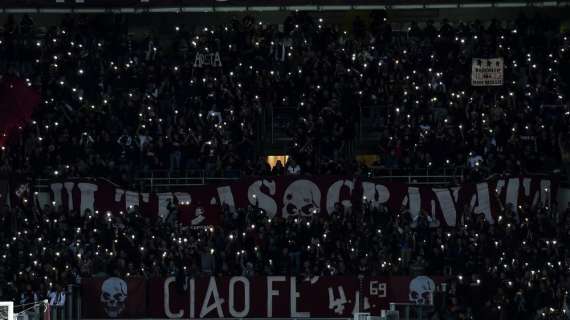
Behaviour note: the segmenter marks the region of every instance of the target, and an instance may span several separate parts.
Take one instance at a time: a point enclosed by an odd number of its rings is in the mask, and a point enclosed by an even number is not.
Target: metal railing
[[[44,320],[49,307],[49,320],[81,320],[81,294],[79,285],[69,284],[65,291],[66,298],[64,305],[49,305],[45,306],[43,303],[24,311],[16,309],[19,306],[15,306],[15,314],[17,313],[16,320]]]
[[[460,177],[452,175],[440,176],[422,176],[408,175],[406,176],[382,176],[374,177],[379,179],[394,182],[404,182],[409,184],[422,185],[428,185],[441,186],[453,184],[453,182],[460,178]]]
[[[143,192],[168,192],[178,188],[197,186],[219,183],[226,183],[238,181],[243,178],[248,178],[236,171],[228,175],[216,176],[209,176],[206,171],[201,170],[181,171],[156,170],[136,178],[130,187]],[[464,167],[446,167],[437,169],[427,168],[409,170],[393,168],[371,167],[369,171],[362,174],[362,178],[374,179],[389,182],[398,182],[417,185],[428,185],[445,187],[455,185],[464,182],[468,169]],[[42,178],[33,180],[32,190],[39,192],[50,192],[50,183],[63,180],[58,180]],[[524,176],[538,176],[551,177],[557,173],[528,173]],[[482,179],[485,180],[504,178],[504,176],[498,176],[492,175]],[[64,178],[69,180],[76,179],[81,179],[83,180],[95,178]],[[96,180],[105,180],[104,178],[96,178]],[[111,183],[116,186],[112,181],[106,180]],[[271,178],[271,176],[263,176],[267,178]]]
[[[245,178],[238,173],[224,176],[208,176],[205,171],[194,171],[184,172],[163,170],[165,171],[153,171],[146,175],[135,178],[132,187],[142,192],[167,192],[177,188],[208,185],[209,184],[234,182],[240,179]],[[458,169],[454,171],[450,169],[443,172],[438,172],[430,173],[429,170],[421,171],[407,172],[396,169],[373,168],[369,173],[362,176],[365,178],[376,179],[386,181],[422,185],[420,184],[439,185],[443,186],[455,184],[461,181],[463,177],[463,171]],[[63,180],[57,180],[46,178],[33,179],[32,191],[43,193],[50,192],[50,183]],[[93,178],[77,178],[66,178],[66,180],[80,179],[84,180]],[[116,186],[118,185],[106,180]]]
[[[148,192],[172,191],[174,189],[182,187],[201,186],[216,183],[233,182],[245,177],[238,176],[224,177],[211,177],[202,172],[195,176],[165,172],[162,174],[152,174],[148,177],[136,178],[137,185],[141,191]],[[378,168],[377,173],[365,175],[364,178],[376,179],[386,181],[421,185],[426,184],[438,186],[446,186],[456,184],[462,181],[463,177],[463,173],[462,169],[449,170],[431,174],[428,169],[422,172],[418,171],[414,173],[405,174],[404,172],[397,169],[388,169]]]
[[[136,178],[136,184],[141,191],[149,192],[160,191],[171,191],[171,189],[182,187],[199,186],[216,183],[231,182],[244,178],[238,171],[220,176],[212,176],[203,170],[177,171],[159,170],[148,172],[147,175]],[[437,169],[427,168],[411,170],[395,169],[376,167],[371,167],[369,172],[363,177],[394,182],[400,182],[412,184],[449,185],[460,182],[463,179],[465,171],[465,167],[452,167]]]
[[[394,168],[372,167],[371,168],[368,176],[371,178],[394,182],[401,182],[411,184],[447,185],[460,183],[464,179],[466,167],[446,167],[437,169],[427,168],[408,170]]]
[[[162,191],[170,191],[170,189],[179,187],[202,186],[207,184],[214,183],[237,181],[240,177],[239,172],[233,172],[229,174],[221,176],[209,176],[205,170],[179,171],[157,170],[155,171],[151,171],[149,175],[139,177],[135,179],[137,185],[141,191],[149,192]]]

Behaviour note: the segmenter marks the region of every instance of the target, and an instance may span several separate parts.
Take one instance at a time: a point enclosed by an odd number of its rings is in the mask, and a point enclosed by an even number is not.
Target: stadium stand
[[[206,26],[196,29],[176,25],[168,41],[155,36],[133,37],[121,16],[111,25],[102,25],[96,18],[65,16],[59,26],[38,26],[32,17],[8,18],[0,33],[0,103],[5,113],[0,122],[4,131],[0,153],[0,174],[40,178],[105,177],[122,185],[132,185],[135,178],[157,170],[206,172],[211,177],[314,175],[368,175],[371,169],[350,156],[358,124],[367,116],[355,111],[366,105],[378,107],[374,121],[378,134],[374,167],[410,172],[419,168],[467,167],[468,179],[477,181],[494,174],[517,176],[537,172],[570,172],[568,88],[569,40],[557,21],[522,16],[515,21],[410,23],[408,30],[396,32],[382,14],[374,13],[367,22],[356,18],[348,31],[321,18],[301,12],[291,14],[280,27],[247,17],[225,25]],[[501,218],[492,225],[469,207],[459,214],[462,221],[452,228],[435,224],[426,211],[414,219],[407,208],[396,210],[364,203],[361,207],[336,204],[334,214],[270,219],[256,206],[222,210],[223,223],[209,228],[192,228],[177,221],[179,203],[170,205],[168,219],[143,215],[136,206],[122,214],[72,210],[52,205],[0,206],[0,301],[16,301],[21,304],[58,296],[62,287],[90,277],[168,277],[293,275],[304,278],[353,275],[371,276],[437,274],[448,276],[448,303],[436,311],[444,319],[564,319],[567,309],[570,261],[568,254],[570,211],[559,212],[557,205],[524,203],[514,209],[501,202]],[[294,116],[284,129],[291,140],[283,153],[291,156],[282,166],[270,167],[259,148],[265,111],[292,108]],[[500,87],[473,86],[472,60],[501,58],[505,72]]]

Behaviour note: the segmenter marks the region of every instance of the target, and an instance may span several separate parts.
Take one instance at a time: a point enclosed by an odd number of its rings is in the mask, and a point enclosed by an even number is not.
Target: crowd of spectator
[[[0,214],[1,237],[0,260],[0,299],[17,301],[35,295],[41,298],[50,287],[79,283],[83,277],[144,277],[175,276],[179,279],[212,275],[220,276],[291,275],[306,277],[333,275],[445,275],[448,286],[448,303],[441,313],[452,319],[464,319],[469,315],[477,319],[535,319],[536,314],[561,315],[566,309],[567,291],[570,287],[570,257],[568,245],[570,238],[570,211],[559,214],[556,207],[505,206],[495,224],[489,225],[483,217],[466,210],[460,214],[457,227],[444,227],[424,212],[414,221],[406,208],[396,212],[366,203],[349,208],[338,203],[333,214],[308,217],[270,218],[257,207],[223,211],[222,225],[193,228],[176,223],[176,219],[143,216],[136,207],[124,213],[66,211],[51,206],[13,209],[2,208]],[[176,214],[176,207],[170,206],[171,214]]]
[[[366,20],[357,18],[348,30],[306,13],[292,13],[280,27],[248,17],[228,24],[195,28],[172,26],[171,37],[132,34],[120,16],[108,27],[95,18],[66,16],[58,27],[37,27],[31,17],[9,18],[0,31],[0,74],[18,76],[41,94],[41,105],[0,150],[0,173],[42,176],[105,176],[119,182],[130,182],[134,176],[156,170],[203,171],[212,176],[275,174],[363,174],[367,169],[352,160],[355,142],[369,134],[376,134],[377,167],[406,170],[466,166],[478,175],[570,170],[568,87],[570,42],[556,21],[522,17],[512,22],[431,23],[411,24],[407,30],[395,31],[382,13],[374,13]],[[450,318],[528,319],[564,313],[570,280],[570,212],[559,214],[556,207],[506,207],[495,225],[465,209],[456,228],[442,227],[423,214],[414,222],[405,208],[396,213],[366,204],[348,209],[339,204],[333,215],[269,219],[258,207],[223,211],[223,225],[198,229],[189,228],[169,219],[144,216],[136,209],[122,213],[66,211],[58,207],[0,208],[0,300],[28,301],[31,297],[45,295],[49,288],[78,282],[82,277],[113,275],[123,277],[296,274],[308,277],[315,275],[357,275],[443,274],[449,277],[449,304],[442,312]],[[270,168],[262,156],[267,139],[266,119],[270,115],[288,114],[293,116],[274,125],[293,138],[285,153],[292,155],[288,163]],[[496,87],[471,87],[471,58],[504,58],[504,85]],[[196,66],[196,56],[212,54],[212,65],[218,53],[222,65]],[[370,131],[361,136],[364,123]]]
[[[357,143],[374,135],[378,167],[405,170],[466,166],[483,174],[494,173],[546,172],[570,167],[570,148],[567,143],[569,41],[557,21],[522,16],[514,21],[411,23],[407,29],[395,31],[382,13],[373,12],[367,20],[356,18],[348,30],[306,13],[293,13],[279,26],[249,17],[226,24],[196,28],[173,26],[169,36],[129,32],[129,25],[119,16],[107,26],[95,18],[66,16],[58,26],[47,28],[35,25],[31,17],[9,18],[0,32],[0,72],[20,76],[41,94],[42,104],[0,155],[0,170],[39,175],[107,176],[121,182],[151,170],[204,170],[211,176],[267,173],[265,163],[257,163],[269,138],[268,116],[274,116],[273,127],[293,139],[284,152],[294,157],[304,173],[337,173],[347,167],[358,168],[352,161]],[[491,87],[471,86],[471,58],[504,58],[504,85]],[[198,53],[207,59],[196,59]]]

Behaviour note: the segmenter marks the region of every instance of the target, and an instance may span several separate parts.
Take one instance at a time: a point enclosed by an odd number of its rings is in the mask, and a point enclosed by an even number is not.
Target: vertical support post
[[[418,308],[418,318],[419,320],[423,320],[423,310],[422,305],[420,305],[416,308]]]
[[[359,109],[359,120],[358,125],[359,129],[359,133],[358,137],[359,141],[362,141],[362,106],[360,106]]]
[[[81,297],[81,292],[80,288],[77,289],[80,289],[76,291],[77,293],[77,300],[76,298],[77,304],[77,319],[80,320],[82,317],[81,302],[82,304]]]
[[[363,290],[363,281],[364,277],[363,275],[359,275],[358,277],[359,279],[359,287],[360,297],[358,303],[359,304],[358,307],[359,312],[364,312],[364,298],[365,296]]]
[[[447,305],[447,283],[442,283],[441,285],[442,297],[441,310],[445,310],[444,309]]]
[[[272,118],[275,116],[273,112],[273,106],[272,106],[270,111],[271,115],[271,144],[274,144],[275,142],[275,120]]]
[[[72,311],[73,306],[74,294],[73,285],[70,283],[67,287],[66,299],[64,307],[66,311],[67,318],[72,319],[73,319],[73,309]]]

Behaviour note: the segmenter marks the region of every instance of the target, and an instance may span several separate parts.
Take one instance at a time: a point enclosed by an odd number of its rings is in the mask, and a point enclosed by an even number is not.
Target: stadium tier
[[[570,189],[570,106],[570,41],[566,33],[569,20],[537,10],[531,15],[511,13],[511,19],[432,20],[425,18],[391,21],[387,11],[347,11],[342,14],[298,11],[276,14],[191,16],[211,23],[203,24],[178,16],[148,15],[146,23],[126,15],[1,15],[0,35],[0,320],[13,313],[14,319],[321,318],[348,319],[567,319],[570,278]],[[17,8],[17,0],[2,5]]]

